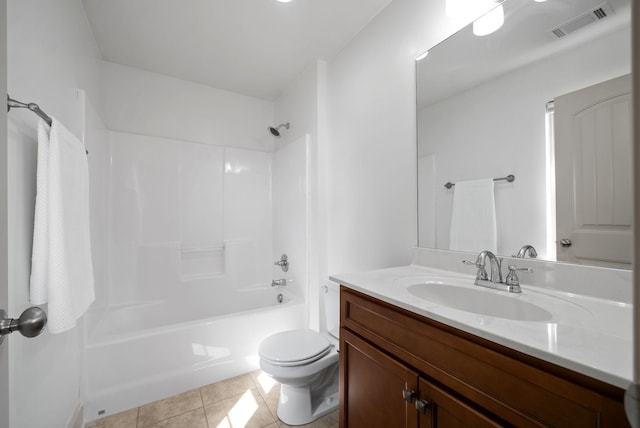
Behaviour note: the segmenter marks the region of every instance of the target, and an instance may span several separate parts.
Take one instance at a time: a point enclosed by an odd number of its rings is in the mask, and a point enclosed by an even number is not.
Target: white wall
[[[9,0],[7,24],[8,40],[8,91],[12,97],[24,102],[36,102],[49,114],[58,118],[77,132],[82,128],[84,115],[91,126],[100,127],[100,121],[94,106],[99,105],[96,64],[100,56],[89,27],[80,0],[65,0],[53,2],[26,2],[19,0]],[[65,427],[75,414],[80,401],[81,331],[81,327],[62,334],[51,335],[46,332],[36,339],[26,339],[20,336],[11,337],[10,358],[10,384],[11,394],[10,417],[12,427]],[[35,189],[36,129],[37,117],[26,110],[13,110],[8,114],[9,140],[9,257],[10,297],[9,312],[15,317],[28,306],[28,288]],[[75,87],[87,90],[86,104],[78,96]],[[91,152],[99,142],[86,141]],[[87,136],[97,135],[87,129]],[[25,403],[37,403],[34,407]]]
[[[415,57],[452,33],[464,23],[446,20],[444,12],[444,1],[395,0],[374,19],[354,40],[328,63],[328,110],[330,131],[327,160],[318,167],[327,170],[329,186],[328,219],[328,271],[332,273],[385,267],[406,264],[410,262],[410,248],[416,245],[417,239],[415,76]]]
[[[622,29],[565,52],[543,59],[420,110],[418,127],[420,135],[419,156],[433,156],[435,160],[434,183],[436,228],[434,237],[424,237],[428,240],[435,240],[436,248],[448,249],[453,190],[443,188],[445,182],[513,175],[517,178],[513,184],[499,183],[495,185],[498,228],[498,254],[514,255],[523,244],[533,244],[542,259],[548,259],[547,250],[546,209],[545,104],[556,97],[630,72],[630,29]]]
[[[103,86],[105,97],[104,120],[110,130],[196,142],[229,146],[265,151],[273,151],[273,140],[267,130],[274,120],[273,106],[272,102],[233,93],[159,74],[145,71],[104,61],[102,68]]]

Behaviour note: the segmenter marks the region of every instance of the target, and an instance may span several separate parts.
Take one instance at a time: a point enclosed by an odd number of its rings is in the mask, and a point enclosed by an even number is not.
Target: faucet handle
[[[508,265],[508,268],[509,272],[505,280],[506,285],[518,286],[519,284],[519,279],[516,272],[519,271],[533,272],[533,269],[529,268],[519,268],[513,265]]]
[[[488,276],[487,272],[485,268],[485,265],[478,262],[474,262],[467,260],[463,260],[462,262],[463,264],[472,265],[476,266],[478,269],[476,275],[476,280],[488,280]]]
[[[287,254],[282,254],[281,259],[276,261],[275,260],[274,265],[279,266],[281,267],[282,271],[287,272],[289,268],[289,263]]]

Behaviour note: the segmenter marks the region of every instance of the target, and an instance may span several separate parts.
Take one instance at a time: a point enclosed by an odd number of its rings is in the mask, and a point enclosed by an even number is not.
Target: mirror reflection
[[[418,191],[418,242],[420,247],[478,252],[487,248],[506,256],[520,256],[630,269],[631,243],[631,134],[630,109],[631,35],[630,0],[546,0],[509,0],[503,3],[504,25],[489,35],[475,36],[472,24],[429,50],[425,58],[417,61]]]

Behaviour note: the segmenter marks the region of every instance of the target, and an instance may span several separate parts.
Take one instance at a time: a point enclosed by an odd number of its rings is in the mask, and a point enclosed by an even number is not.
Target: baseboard
[[[83,408],[83,404],[80,400],[77,404],[75,409],[67,424],[66,423],[66,428],[83,428],[84,426]]]

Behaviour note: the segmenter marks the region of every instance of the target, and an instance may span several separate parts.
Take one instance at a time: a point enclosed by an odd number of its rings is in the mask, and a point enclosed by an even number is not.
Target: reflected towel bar
[[[504,181],[511,182],[515,181],[515,176],[513,175],[507,175],[509,176],[498,178],[494,178],[493,181]],[[450,189],[454,186],[455,186],[455,183],[447,182],[444,186],[445,188]]]

